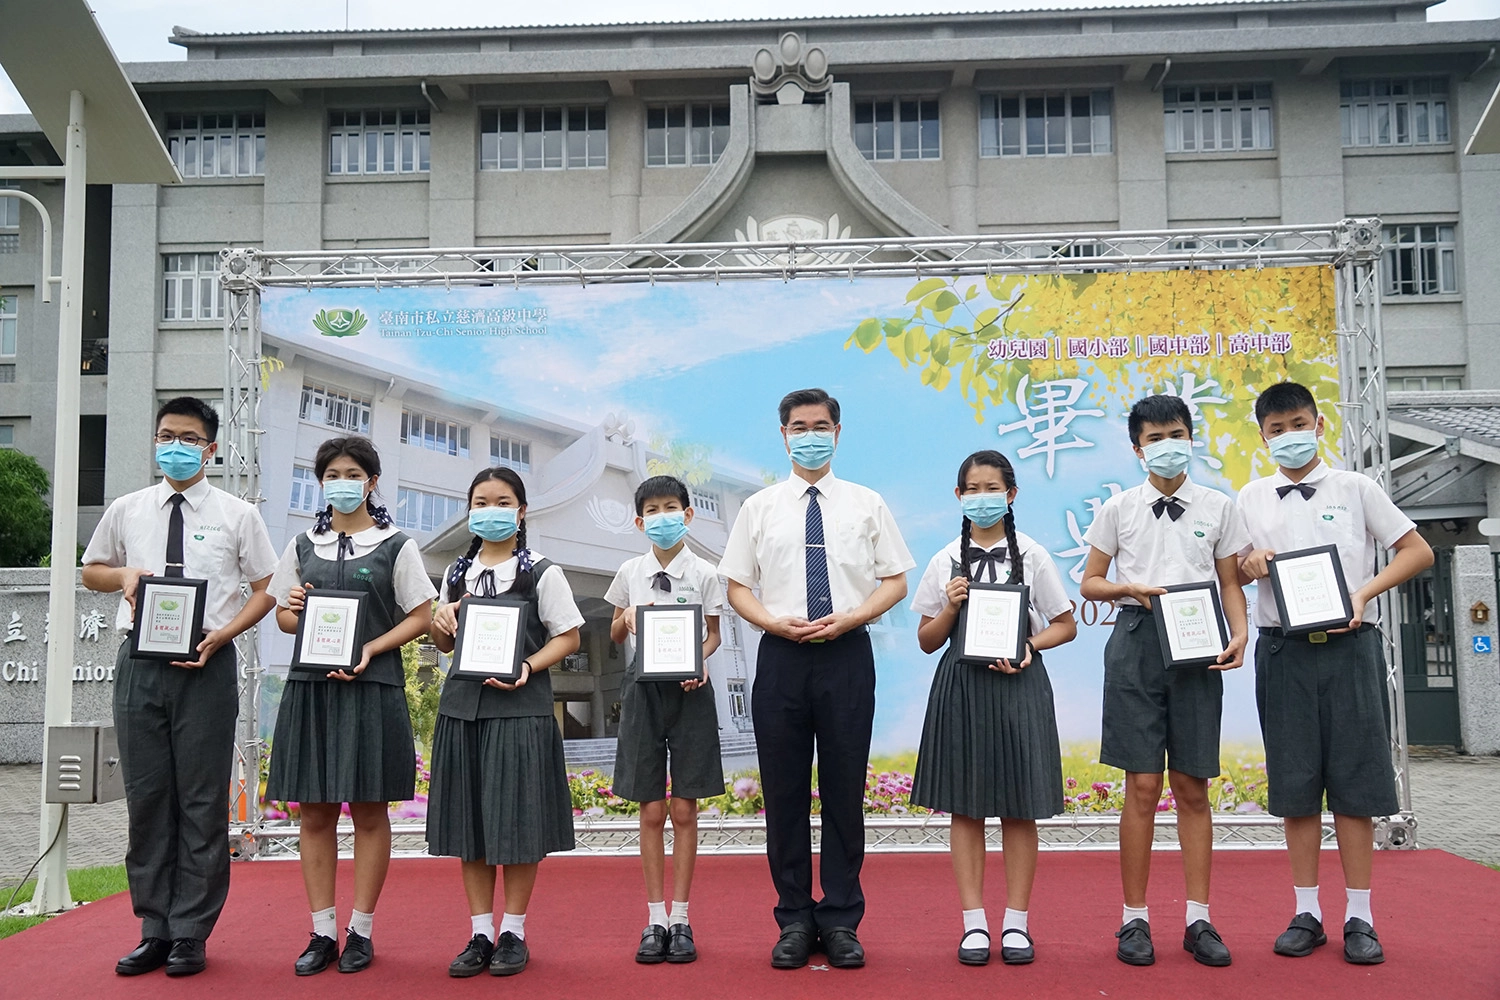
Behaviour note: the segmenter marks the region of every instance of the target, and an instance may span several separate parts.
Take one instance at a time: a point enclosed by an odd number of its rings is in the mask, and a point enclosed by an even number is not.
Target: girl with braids
[[[457,607],[463,598],[512,594],[529,602],[521,675],[514,683],[449,675],[442,692],[433,742],[427,835],[430,854],[459,857],[471,916],[469,945],[450,963],[449,976],[514,975],[527,967],[525,917],[540,861],[549,853],[574,849],[572,814],[561,735],[554,720],[550,669],[579,648],[579,627],[584,623],[562,569],[528,548],[526,540],[526,491],[520,476],[506,467],[482,470],[469,487],[469,527],[475,537],[467,550],[445,573],[446,593],[434,616],[432,638],[442,652],[452,652],[457,630]],[[493,915],[497,865],[503,868],[504,913],[497,938]]]
[[[910,606],[921,615],[917,642],[928,654],[949,643],[933,677],[910,801],[914,804],[951,814],[950,846],[965,927],[957,955],[964,964],[983,965],[989,961],[990,939],[983,901],[986,817],[1001,817],[1007,898],[1000,953],[1006,964],[1028,964],[1035,958],[1026,918],[1039,850],[1036,820],[1063,812],[1061,761],[1052,690],[1040,652],[1070,641],[1077,635],[1071,605],[1051,557],[1043,545],[1016,531],[1012,507],[1017,491],[1012,465],[1001,453],[987,449],[968,456],[960,467],[955,491],[963,510],[960,536],[931,559]],[[1026,654],[1019,662],[1000,660],[983,667],[960,661],[956,625],[971,582],[1028,584],[1030,592]]]
[[[319,589],[366,593],[358,639],[363,643],[363,658],[353,669],[324,672],[294,668],[289,675],[277,717],[266,794],[273,799],[300,802],[302,872],[312,916],[312,940],[294,965],[297,976],[319,973],[336,959],[340,972],[359,972],[373,961],[372,921],[389,863],[391,840],[387,803],[414,797],[415,759],[400,647],[428,632],[435,595],[416,542],[392,526],[388,512],[374,500],[382,465],[374,445],[363,436],[325,440],[316,453],[314,468],[328,502],[310,529],[289,544],[267,588],[278,602],[277,623],[284,632],[296,633],[307,592]],[[336,830],[341,804],[347,802],[354,825],[355,905],[340,955],[335,906]]]

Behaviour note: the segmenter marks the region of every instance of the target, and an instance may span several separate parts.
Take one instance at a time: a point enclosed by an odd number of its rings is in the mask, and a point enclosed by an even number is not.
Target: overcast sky
[[[334,29],[349,28],[437,27],[701,20],[747,18],[804,18],[813,16],[920,13],[1143,5],[1129,2],[1108,3],[1103,0],[759,0],[755,4],[714,0],[571,0],[564,11],[546,4],[460,0],[257,0],[242,4],[196,0],[94,0],[92,5],[108,39],[121,62],[184,59],[185,50],[166,41],[174,24],[205,32]],[[1500,17],[1500,0],[1447,0],[1427,12],[1430,20],[1486,19]],[[25,106],[7,80],[0,74],[0,113],[25,112]]]

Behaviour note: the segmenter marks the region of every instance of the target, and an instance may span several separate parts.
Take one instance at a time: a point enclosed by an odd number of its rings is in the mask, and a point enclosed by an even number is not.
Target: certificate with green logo
[[[1163,656],[1168,669],[1199,667],[1215,663],[1229,643],[1217,584],[1214,580],[1165,587],[1166,593],[1152,596],[1152,609],[1161,641]]]
[[[1269,579],[1283,630],[1287,635],[1306,635],[1347,626],[1354,613],[1336,545],[1327,545],[1277,554],[1268,562]]]
[[[460,603],[456,613],[458,622],[450,676],[460,676],[478,679],[492,678],[509,683],[519,679],[525,654],[523,640],[528,620],[529,604],[515,597],[502,596],[491,598],[466,597]]]
[[[330,671],[351,669],[359,664],[363,656],[362,625],[364,592],[315,590],[306,593],[304,608],[299,620],[291,666],[293,670],[325,674]]]
[[[981,583],[970,581],[967,597],[961,606],[958,625],[961,660],[986,665],[1002,660],[1017,664],[1024,659],[1029,613],[1029,587],[1022,585]]]
[[[702,652],[703,609],[701,604],[674,604],[670,605],[640,605],[636,610],[636,676],[638,680],[661,682],[677,682],[704,679],[704,665]]]
[[[138,584],[135,597],[135,617],[131,635],[130,656],[172,662],[195,662],[200,658],[196,647],[202,641],[207,581],[177,577],[142,577]]]

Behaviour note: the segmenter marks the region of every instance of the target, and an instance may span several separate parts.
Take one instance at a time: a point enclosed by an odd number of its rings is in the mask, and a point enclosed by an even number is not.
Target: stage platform
[[[498,995],[545,998],[636,997],[650,994],[716,998],[1064,998],[1351,997],[1419,996],[1433,1000],[1462,1000],[1500,996],[1500,873],[1440,851],[1380,851],[1376,859],[1375,912],[1388,960],[1382,967],[1354,967],[1341,961],[1343,897],[1336,853],[1322,852],[1322,900],[1331,940],[1311,957],[1295,960],[1274,956],[1270,944],[1292,914],[1287,860],[1281,851],[1223,853],[1215,859],[1213,916],[1235,958],[1227,970],[1198,967],[1181,947],[1183,885],[1176,853],[1157,854],[1149,903],[1156,931],[1157,965],[1127,968],[1112,957],[1120,907],[1116,857],[1107,853],[1043,853],[1030,913],[1039,959],[1029,967],[985,966],[964,968],[954,958],[961,927],[949,861],[945,855],[871,855],[864,871],[869,910],[861,931],[870,959],[864,970],[828,970],[820,956],[802,971],[773,971],[767,957],[775,937],[770,886],[763,857],[705,857],[700,862],[691,915],[702,958],[695,965],[639,967],[632,960],[645,912],[638,862],[631,858],[559,857],[543,863],[527,927],[531,967],[517,978],[450,980],[446,965],[467,941],[469,924],[456,861],[401,859],[394,862],[375,923],[376,963],[362,974],[295,978],[291,964],[307,941],[308,918],[298,866],[289,860],[237,863],[227,908],[208,946],[209,969],[200,976],[170,981],[160,973],[129,979],[113,975],[113,962],[136,944],[138,929],[125,893],[90,905],[0,942],[0,994],[14,998],[305,997],[321,999]],[[992,925],[998,928],[1004,904],[1001,856],[991,854],[988,899]],[[353,872],[341,861],[339,916],[347,921]]]

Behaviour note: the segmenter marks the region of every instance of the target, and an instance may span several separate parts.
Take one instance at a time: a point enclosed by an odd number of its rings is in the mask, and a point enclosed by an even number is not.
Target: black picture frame
[[[306,594],[304,610],[299,615],[290,670],[302,674],[326,675],[329,671],[350,670],[361,662],[363,653],[365,604],[369,595],[365,592],[314,589]],[[354,620],[350,637],[343,655],[333,656],[317,653],[308,648],[308,628],[313,616],[333,612],[327,605],[328,601],[354,602]],[[318,610],[321,604],[326,610]]]
[[[634,671],[636,680],[657,683],[677,683],[705,678],[702,638],[704,622],[703,606],[699,604],[672,604],[668,605],[639,605],[636,609],[636,618]],[[681,629],[680,658],[683,665],[681,670],[661,669],[672,664],[657,665],[648,661],[653,659],[657,648],[648,651],[648,638],[660,635],[657,630],[670,627]],[[680,633],[672,632],[673,638]]]
[[[492,678],[511,684],[520,678],[526,654],[525,641],[532,611],[531,602],[514,596],[502,595],[495,597],[463,597],[456,610],[457,626],[449,676],[478,680]],[[499,624],[500,641],[504,646],[498,666],[488,647],[495,640],[485,639],[485,648],[477,645],[490,629],[491,624]]]
[[[1002,659],[1017,663],[1025,658],[1025,647],[1029,632],[1029,586],[1017,584],[983,583],[971,580],[968,587],[968,596],[961,606],[957,627],[960,660],[970,663],[986,665]],[[1007,642],[1004,651],[991,655],[992,646],[981,641],[978,633],[970,634],[971,621],[977,617],[972,610],[977,607],[984,609],[978,613],[987,617],[989,607],[995,606],[995,599],[990,594],[1016,594],[1015,598],[1005,598],[1006,602],[1016,602],[1014,643]]]
[[[134,658],[157,660],[168,662],[195,662],[200,658],[197,648],[202,639],[208,583],[204,580],[179,577],[146,576],[139,579],[135,593],[135,616],[130,635],[130,655]],[[162,608],[157,612],[165,619],[175,619],[174,629],[181,638],[181,642],[173,642],[168,648],[160,631],[152,631],[150,607],[162,601],[179,602],[191,592],[192,609]]]
[[[1268,562],[1269,578],[1283,634],[1291,636],[1309,635],[1347,626],[1353,617],[1352,604],[1337,545],[1325,545],[1278,553]],[[1341,608],[1334,616],[1314,621],[1304,621],[1292,625],[1285,588],[1286,584],[1285,575],[1296,562],[1311,557],[1325,557],[1331,566],[1331,574],[1336,584]]]
[[[1161,644],[1163,660],[1169,670],[1203,667],[1216,664],[1220,655],[1228,648],[1229,640],[1217,581],[1209,580],[1201,582],[1173,585],[1162,588],[1166,593],[1152,597],[1152,610]],[[1168,608],[1173,602],[1172,595],[1196,595],[1204,603],[1210,613],[1208,622],[1217,632],[1218,647],[1212,653],[1196,656],[1174,656]]]

